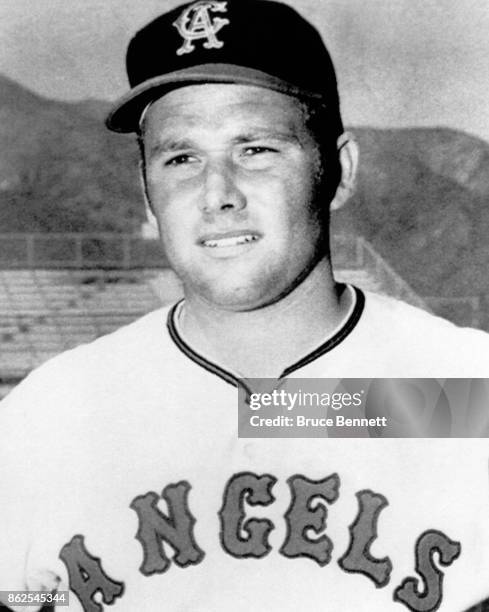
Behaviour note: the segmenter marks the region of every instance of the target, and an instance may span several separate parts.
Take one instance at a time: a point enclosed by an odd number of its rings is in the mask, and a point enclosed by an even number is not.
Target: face
[[[215,307],[231,310],[252,310],[274,302],[294,289],[318,262],[325,229],[319,219],[317,201],[321,163],[317,145],[306,127],[304,111],[297,100],[277,92],[257,87],[226,84],[189,86],[174,90],[152,104],[145,117],[143,131],[147,193],[171,265],[183,282],[187,299],[200,299]]]

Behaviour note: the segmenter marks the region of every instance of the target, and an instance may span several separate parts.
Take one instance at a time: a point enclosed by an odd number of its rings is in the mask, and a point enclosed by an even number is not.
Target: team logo
[[[197,2],[186,8],[180,16],[173,24],[178,30],[180,34],[185,40],[184,44],[176,51],[177,55],[182,55],[194,51],[195,47],[193,41],[205,39],[203,45],[205,49],[221,48],[224,43],[218,40],[216,35],[223,26],[230,23],[228,19],[210,15],[213,13],[223,13],[227,11],[227,2],[220,2],[213,0],[203,0]]]

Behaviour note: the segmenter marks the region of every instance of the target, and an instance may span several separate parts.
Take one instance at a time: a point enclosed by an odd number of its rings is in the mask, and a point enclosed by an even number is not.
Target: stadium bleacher
[[[179,283],[170,270],[103,271],[99,270],[2,270],[0,276],[0,396],[5,395],[13,385],[35,367],[58,353],[111,332],[166,302],[172,302],[182,294]]]
[[[0,258],[0,398],[4,395],[34,368],[56,354],[111,332],[163,304],[176,301],[182,294],[181,284],[157,248],[159,244],[153,245],[131,235],[103,236],[61,234],[48,236],[54,246],[71,241],[77,247],[72,253],[55,249],[54,260],[46,255],[46,235],[23,235],[3,237],[3,243],[17,245],[19,251],[14,258],[7,249],[4,259]],[[421,307],[427,306],[362,238],[345,235],[334,236],[334,261],[337,279],[351,283],[368,290],[393,295]],[[125,254],[117,266],[114,259],[107,268],[107,253],[112,253],[113,241],[121,241],[121,253]],[[98,259],[83,245],[104,245],[104,240],[108,241],[108,247],[99,249]]]
[[[31,370],[56,354],[111,332],[163,304],[177,300],[182,294],[180,282],[169,269],[158,270],[107,271],[97,270],[0,270],[0,396],[4,395]],[[346,270],[338,272],[338,279],[354,283],[366,289],[377,291],[381,289],[378,280],[364,270]]]

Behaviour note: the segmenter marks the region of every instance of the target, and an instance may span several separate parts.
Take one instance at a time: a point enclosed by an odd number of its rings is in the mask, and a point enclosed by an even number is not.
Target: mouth
[[[259,240],[259,236],[257,234],[253,234],[242,234],[234,236],[225,236],[213,238],[206,238],[201,241],[202,246],[210,248],[227,248],[234,247],[255,242]]]
[[[261,234],[252,230],[245,229],[225,232],[217,232],[204,235],[197,242],[203,247],[211,249],[230,249],[257,242],[261,238]]]

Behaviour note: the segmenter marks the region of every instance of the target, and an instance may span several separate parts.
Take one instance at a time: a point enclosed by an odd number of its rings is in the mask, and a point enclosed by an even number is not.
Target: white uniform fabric
[[[161,309],[108,336],[58,356],[30,375],[0,406],[0,425],[3,437],[0,449],[0,590],[53,588],[58,576],[66,589],[70,578],[60,552],[76,535],[118,590],[110,607],[97,594],[83,605],[71,592],[69,610],[110,610],[130,612],[224,611],[257,612],[310,610],[332,612],[440,609],[444,612],[460,612],[489,596],[489,515],[488,442],[484,439],[237,439],[237,392],[232,376],[186,348],[174,323],[167,326],[168,309]],[[288,376],[304,377],[489,377],[489,338],[481,332],[461,329],[400,302],[375,295],[357,292],[357,305],[341,330]],[[305,479],[327,483],[335,502],[319,498],[301,515],[317,511],[318,529],[293,536],[315,539],[325,535],[331,540],[330,560],[280,552],[288,535],[286,522],[298,517],[287,510]],[[378,500],[376,527],[364,556],[385,561],[392,571],[375,581],[365,573],[348,571],[337,562],[347,552],[362,495]],[[161,543],[159,554],[141,543],[157,524],[158,511],[191,536],[194,560],[179,556],[168,542]],[[443,535],[450,560],[444,564],[437,552],[420,561],[428,585],[416,568],[415,544],[427,530]],[[261,558],[250,557],[246,531],[258,524],[238,524],[240,498],[246,518],[271,521],[261,542],[266,549]],[[160,499],[168,484],[188,488],[187,511]],[[411,577],[417,586],[407,604],[393,600],[393,593]],[[154,491],[153,513],[142,510],[141,499]],[[440,597],[432,596],[438,572],[443,573]],[[241,498],[235,493],[243,482],[248,488]],[[166,557],[169,562],[167,569],[157,562]],[[253,487],[261,477],[261,493]],[[184,526],[182,515],[194,517]],[[235,541],[243,547],[236,555]]]

